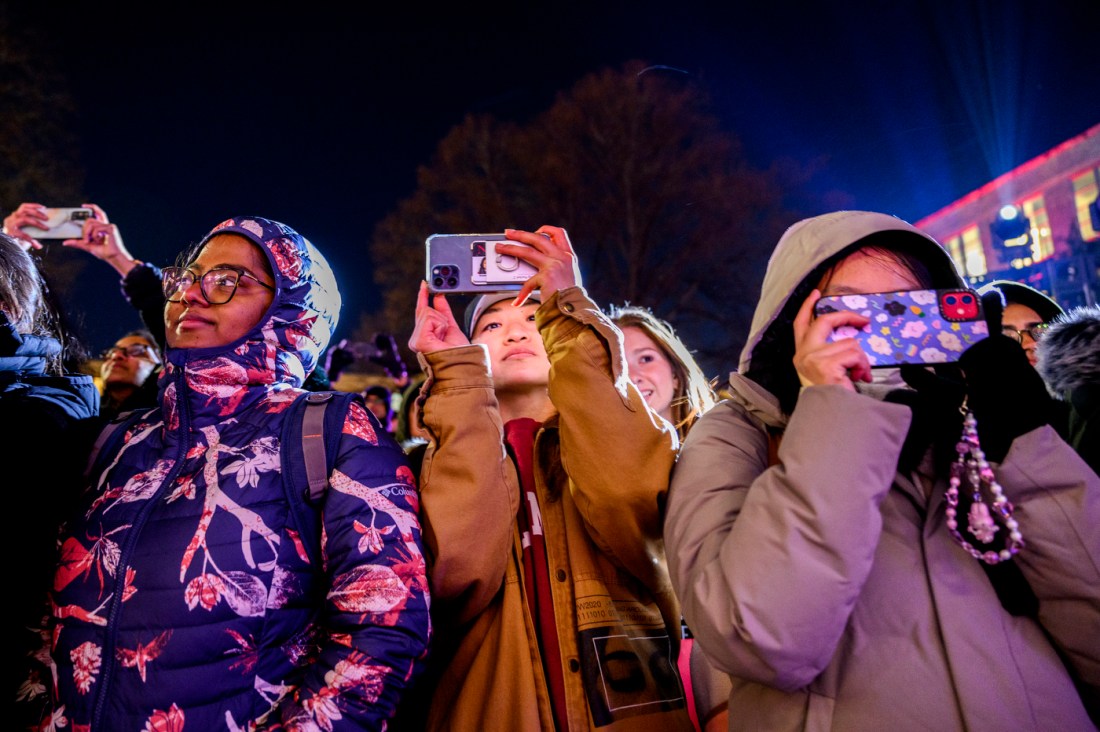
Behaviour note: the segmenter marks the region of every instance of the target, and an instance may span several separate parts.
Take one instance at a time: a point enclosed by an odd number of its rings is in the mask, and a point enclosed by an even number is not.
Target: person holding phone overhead
[[[731,396],[704,415],[688,435],[674,470],[664,531],[672,578],[692,632],[715,666],[731,674],[730,729],[1093,729],[1100,679],[1100,480],[1043,419],[1043,411],[1018,408],[1044,392],[1018,341],[993,332],[964,351],[957,365],[874,370],[856,340],[828,341],[834,329],[865,326],[867,317],[844,309],[812,316],[820,296],[963,287],[951,258],[932,238],[897,218],[876,212],[840,211],[800,221],[786,230],[769,262],[751,331],[729,386]],[[1002,379],[1012,379],[1013,390],[1002,392]]]
[[[518,291],[481,294],[466,309],[465,329],[458,324],[444,293],[430,300],[426,282],[420,289],[411,344],[428,376],[421,394],[421,419],[429,440],[420,474],[422,510],[437,636],[432,662],[437,669],[426,727],[432,730],[691,730],[676,664],[681,616],[668,577],[660,535],[660,511],[678,444],[674,428],[650,409],[626,371],[621,333],[586,295],[569,235],[562,227],[544,226],[536,232],[506,230],[507,237],[518,244],[496,243],[499,254],[523,258],[537,269]]]

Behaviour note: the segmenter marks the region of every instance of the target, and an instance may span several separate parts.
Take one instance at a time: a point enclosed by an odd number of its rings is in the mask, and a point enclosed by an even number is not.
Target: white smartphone
[[[511,240],[503,234],[433,234],[426,239],[426,279],[430,292],[453,293],[477,293],[519,290],[525,281],[537,272],[537,268],[517,257],[496,253],[496,243],[503,241],[521,246],[528,246]]]
[[[22,227],[24,232],[36,239],[78,239],[83,237],[83,222],[94,217],[93,211],[89,208],[78,207],[74,208],[47,208],[47,224],[45,228],[30,226]]]

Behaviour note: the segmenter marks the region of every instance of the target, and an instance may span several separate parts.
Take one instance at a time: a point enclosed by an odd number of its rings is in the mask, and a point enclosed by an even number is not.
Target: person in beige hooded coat
[[[860,293],[962,285],[953,264],[937,242],[899,219],[881,213],[834,212],[800,222],[789,228],[772,255],[747,344],[729,386],[731,396],[703,416],[686,439],[672,478],[664,532],[671,575],[687,621],[713,664],[731,675],[730,729],[782,730],[981,729],[1093,729],[1089,714],[1100,689],[1100,480],[1047,424],[1017,435],[994,470],[1027,542],[1012,561],[1037,600],[1035,612],[1010,612],[998,595],[999,574],[988,571],[950,536],[946,513],[947,473],[929,448],[899,471],[914,411],[883,396],[905,386],[890,370],[872,369],[854,341],[827,344],[828,333],[843,323],[861,328],[867,321],[848,311],[810,316],[820,294]],[[959,437],[948,434],[947,453]]]

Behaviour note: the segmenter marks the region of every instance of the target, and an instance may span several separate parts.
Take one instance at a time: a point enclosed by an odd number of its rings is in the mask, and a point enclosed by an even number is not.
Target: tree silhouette
[[[548,223],[566,227],[577,250],[587,291],[602,305],[629,303],[648,307],[674,324],[710,376],[720,375],[735,360],[755,305],[766,259],[783,229],[799,217],[789,202],[810,171],[789,161],[764,171],[746,162],[738,137],[720,128],[703,88],[683,74],[634,61],[617,70],[608,69],[586,76],[542,114],[523,126],[484,116],[469,116],[442,140],[432,161],[418,171],[418,189],[376,227],[371,245],[375,282],[385,290],[382,316],[368,318],[374,327],[380,321],[396,333],[407,334],[412,325],[415,288],[424,275],[423,240],[432,233],[500,231],[507,227],[530,229]]]
[[[77,140],[71,131],[77,110],[65,75],[54,60],[57,40],[24,22],[23,8],[17,4],[0,10],[0,109],[5,110],[0,117],[0,217],[5,216],[23,202],[33,201],[49,206],[75,206],[86,200],[81,192],[84,181],[84,171],[77,152]],[[70,367],[81,357],[81,343],[85,341],[83,316],[65,299],[87,265],[88,256],[48,244],[45,249],[32,252],[48,284],[49,292],[69,344]]]

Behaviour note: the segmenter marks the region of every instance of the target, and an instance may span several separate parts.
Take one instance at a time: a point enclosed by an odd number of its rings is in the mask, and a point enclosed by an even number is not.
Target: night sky
[[[1099,122],[1100,4],[1093,2],[1005,2],[853,2],[796,4],[686,3],[516,4],[497,12],[466,3],[433,10],[426,4],[363,4],[361,9],[336,12],[317,2],[282,11],[257,3],[248,10],[201,4],[144,4],[137,13],[87,4],[13,3],[2,9],[15,43],[33,37],[36,51],[63,75],[76,105],[74,123],[87,198],[105,208],[135,256],[162,264],[227,216],[252,213],[284,221],[314,241],[334,263],[346,299],[340,335],[350,335],[361,311],[375,306],[367,247],[375,224],[414,190],[417,166],[428,162],[443,135],[472,111],[520,121],[543,110],[585,74],[634,59],[678,69],[706,86],[723,127],[740,136],[750,161],[763,168],[780,157],[824,164],[812,184],[819,192],[843,191],[849,207],[884,211],[914,221]],[[138,322],[122,302],[112,270],[92,261],[77,292],[65,293],[73,309],[95,309],[84,330],[95,351]],[[486,222],[486,231],[559,222],[531,222]],[[47,205],[78,205],[81,201],[39,201]],[[4,214],[20,201],[0,201]],[[423,256],[418,242],[409,256]]]

